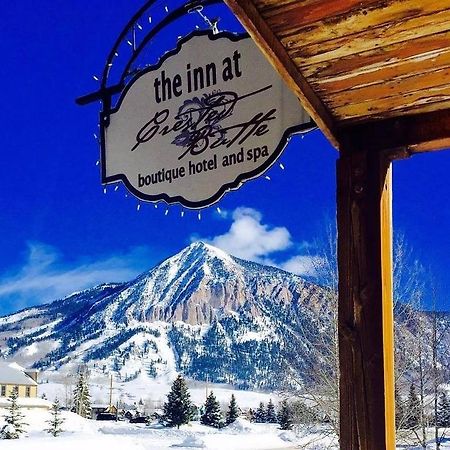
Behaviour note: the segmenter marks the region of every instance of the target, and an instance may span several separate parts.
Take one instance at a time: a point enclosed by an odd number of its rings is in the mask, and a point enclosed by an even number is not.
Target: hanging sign
[[[259,176],[269,168],[280,155],[290,134],[310,127],[310,119],[295,96],[287,87],[250,38],[227,33],[215,34],[198,32],[179,42],[176,51],[166,54],[157,65],[140,72],[125,88],[115,109],[106,113],[102,119],[102,172],[104,184],[122,180],[132,193],[143,200],[179,203],[190,208],[207,207],[220,199],[226,191],[237,188],[245,181]]]

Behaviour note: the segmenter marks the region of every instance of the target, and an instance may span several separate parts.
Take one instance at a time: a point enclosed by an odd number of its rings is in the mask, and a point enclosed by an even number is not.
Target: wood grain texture
[[[427,89],[420,89],[413,92],[386,98],[378,98],[366,101],[345,104],[341,104],[332,109],[334,114],[341,122],[350,120],[354,121],[366,121],[372,118],[377,118],[397,116],[414,113],[420,111],[433,111],[450,107],[450,84],[446,84],[442,86],[434,86]]]
[[[311,84],[315,91],[321,94],[332,95],[336,93],[371,86],[381,86],[387,82],[404,80],[425,74],[431,74],[436,71],[449,68],[450,66],[450,49],[443,51],[441,49],[423,54],[417,55],[411,58],[406,58],[400,61],[393,61],[387,62],[382,66],[376,65],[372,67],[365,67],[364,70],[351,71],[340,75],[315,78],[311,80]]]
[[[298,0],[256,0],[253,2],[258,10],[262,12],[266,12],[279,9],[282,8],[288,7],[290,5],[298,3]]]
[[[345,34],[339,37],[332,34],[324,37],[324,41],[308,42],[308,35],[302,36],[299,41],[302,46],[297,48],[294,41],[286,38],[280,40],[289,50],[289,55],[301,65],[309,65],[340,58],[370,50],[427,36],[432,36],[444,30],[448,31],[450,22],[450,10],[445,10],[437,13],[395,23],[390,22],[376,27],[363,28],[363,31],[349,35]]]
[[[393,334],[392,309],[392,292],[389,288],[390,278],[383,279],[383,275],[392,271],[391,244],[392,240],[390,162],[384,154],[353,147],[350,140],[344,143],[337,166],[339,302],[340,382],[341,417],[340,448],[348,450],[391,450],[395,448],[395,424],[393,410],[393,350],[391,338]]]
[[[322,63],[308,66],[300,66],[298,61],[294,59],[294,63],[296,63],[299,70],[309,79],[313,79],[318,80],[341,75],[363,73],[370,71],[375,71],[384,67],[432,54],[436,55],[448,52],[450,45],[450,31],[446,30],[434,35],[413,40],[394,44],[390,44],[382,48],[377,48],[353,55]]]
[[[272,29],[281,37],[290,35],[294,37],[301,37],[303,31],[310,31],[313,27],[305,27],[308,25],[324,22],[328,19],[336,17],[344,17],[350,14],[361,14],[365,15],[371,9],[378,9],[380,6],[380,0],[367,0],[363,2],[360,0],[343,0],[330,2],[329,0],[309,0],[305,1],[298,1],[275,7],[262,9],[262,15]],[[296,32],[300,29],[300,33]]]
[[[381,231],[381,237],[382,271],[381,275],[382,289],[382,313],[384,380],[386,433],[386,448],[395,448],[396,441],[395,432],[395,383],[394,350],[395,346],[394,339],[394,314],[393,291],[393,229],[392,206],[393,191],[392,182],[392,164],[388,161],[381,161],[381,164],[385,166],[387,172],[381,187],[382,188],[380,209]]]
[[[439,69],[425,73],[421,73],[403,78],[396,78],[390,81],[387,79],[382,83],[351,89],[332,94],[328,94],[324,97],[328,106],[333,109],[338,108],[342,105],[361,103],[374,102],[383,99],[387,101],[395,101],[395,97],[400,97],[404,98],[407,94],[422,93],[429,88],[432,95],[432,89],[440,88],[442,83],[446,87],[450,81],[450,67],[443,69]]]
[[[419,22],[428,23],[429,16],[435,16],[440,12],[450,8],[445,1],[435,0],[420,1],[414,0],[391,0],[379,1],[369,0],[364,2],[351,0],[337,1],[335,6],[331,6],[329,1],[324,1],[321,10],[311,22],[304,18],[300,1],[298,11],[295,17],[291,14],[288,21],[283,22],[284,14],[274,18],[268,18],[267,22],[279,38],[284,42],[291,38],[293,48],[312,44],[325,43],[331,40],[345,37],[349,38],[371,30],[378,30],[380,34],[386,26],[405,25],[412,21],[412,25],[407,26],[413,29]]]

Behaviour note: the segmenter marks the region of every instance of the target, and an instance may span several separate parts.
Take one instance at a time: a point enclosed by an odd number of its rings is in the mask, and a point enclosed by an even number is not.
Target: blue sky
[[[305,274],[310,272],[310,258],[316,250],[310,245],[335,215],[335,162],[338,155],[318,130],[301,139],[294,138],[281,157],[285,170],[276,165],[270,170],[271,182],[261,178],[226,196],[219,204],[222,214],[211,208],[203,211],[200,222],[195,212],[187,212],[181,219],[179,206],[170,207],[166,217],[164,208],[145,203],[137,212],[138,202],[121,187],[116,191],[111,187],[103,194],[98,166],[99,150],[92,134],[96,132],[99,104],[77,107],[74,98],[97,89],[98,84],[92,77],[100,73],[107,54],[120,30],[143,1],[116,0],[105,7],[105,1],[22,0],[5,4],[2,9],[0,50],[2,55],[0,70],[2,93],[0,140],[2,155],[0,186],[0,314],[7,314],[20,308],[50,300],[101,282],[128,280],[198,238],[203,238],[239,256],[276,265]],[[450,264],[450,184],[448,180],[450,156],[449,151],[417,156],[394,164],[394,229],[403,232],[416,257],[432,272],[437,286],[439,308],[450,309],[448,268]],[[223,19],[223,25],[238,27]]]

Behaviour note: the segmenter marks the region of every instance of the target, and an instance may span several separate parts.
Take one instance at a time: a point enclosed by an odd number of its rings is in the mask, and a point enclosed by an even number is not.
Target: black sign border
[[[152,202],[164,201],[170,205],[178,203],[187,208],[192,209],[199,209],[208,207],[219,201],[227,192],[238,189],[245,182],[254,179],[262,175],[274,164],[281,154],[288,142],[289,137],[293,134],[308,130],[316,126],[312,120],[308,123],[291,127],[285,130],[279,144],[265,163],[253,171],[240,174],[234,181],[222,186],[217,193],[207,199],[196,202],[189,201],[182,196],[170,196],[164,193],[156,195],[151,195],[143,193],[134,187],[124,173],[110,176],[106,176],[106,141],[105,136],[109,121],[110,115],[118,112],[129,90],[138,79],[149,72],[155,71],[160,69],[167,59],[178,54],[181,50],[183,45],[195,37],[206,36],[212,41],[223,38],[227,38],[233,42],[238,42],[244,39],[251,39],[248,33],[237,34],[225,31],[215,34],[209,30],[197,30],[180,39],[177,44],[176,48],[164,54],[156,65],[152,65],[136,74],[127,84],[122,92],[115,108],[101,111],[100,116],[101,150],[101,183],[105,185],[122,181],[129,191],[135,196],[141,200]],[[299,100],[299,109],[302,107]]]

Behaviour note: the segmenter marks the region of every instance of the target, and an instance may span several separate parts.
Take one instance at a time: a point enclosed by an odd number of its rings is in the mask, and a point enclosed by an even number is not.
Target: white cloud
[[[251,208],[239,207],[226,217],[231,217],[232,222],[228,231],[223,234],[205,239],[201,239],[237,257],[267,265],[271,265],[301,276],[313,277],[317,276],[316,268],[317,256],[308,254],[313,246],[305,240],[299,243],[293,242],[291,234],[286,227],[278,226],[273,226],[263,223],[263,218],[260,212]],[[289,259],[285,260],[276,257],[276,253],[290,251]],[[191,239],[198,240],[198,236]]]
[[[262,217],[260,213],[254,209],[241,207],[236,209],[232,214],[233,221],[229,230],[224,234],[208,239],[202,239],[215,246],[237,257],[249,260],[260,262],[264,260],[272,253],[288,249],[292,244],[290,232],[284,227],[272,227],[262,223]]]
[[[30,242],[25,263],[13,273],[0,275],[0,296],[3,306],[7,304],[14,310],[28,306],[64,297],[75,291],[82,290],[102,283],[127,281],[133,278],[148,266],[148,250],[143,247],[132,248],[127,253],[107,256],[99,260],[94,261],[90,260],[79,261],[71,263],[64,262],[62,256],[55,248],[39,242]]]

